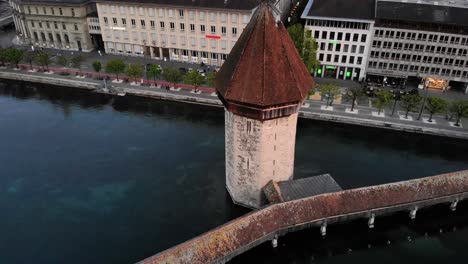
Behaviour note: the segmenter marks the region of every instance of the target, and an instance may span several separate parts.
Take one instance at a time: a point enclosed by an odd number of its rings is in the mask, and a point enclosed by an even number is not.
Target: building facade
[[[371,79],[375,77],[383,79],[392,78],[403,85],[408,78],[417,78],[425,81],[426,85],[432,88],[445,89],[449,84],[468,85],[468,3],[464,1],[454,1],[448,5],[428,0],[424,1],[409,0],[403,1],[396,0],[334,1],[314,0],[309,2],[307,7],[302,17],[306,19],[306,29],[311,31],[319,44],[318,57],[322,65],[321,74],[314,73],[321,76],[334,77],[327,72],[326,67],[351,67],[355,65],[360,71],[358,75],[351,74],[354,80]],[[339,33],[351,35],[351,43],[335,41]],[[349,48],[355,45],[357,49],[351,48],[345,54],[343,47],[347,43]],[[350,60],[351,55],[360,59],[362,55],[362,61]],[[348,66],[337,63],[342,61],[344,56]],[[362,42],[359,37],[366,34],[366,42]],[[357,12],[350,12],[352,5]],[[342,78],[339,72],[334,78]],[[361,22],[355,18],[366,19]]]
[[[204,6],[178,6],[170,5],[170,1],[161,1],[169,4],[136,3],[111,1],[113,2],[96,2],[101,32],[107,53],[137,56],[144,56],[159,59],[207,64],[220,66],[226,60],[227,56],[245,27],[250,20],[253,10],[256,6],[247,3],[230,8],[220,8]]]
[[[90,52],[94,49],[92,40],[88,30],[87,20],[88,15],[95,12],[95,8],[93,4],[86,0],[76,0],[60,3],[53,1],[10,0],[10,4],[14,11],[14,23],[19,35],[25,43],[38,47]]]

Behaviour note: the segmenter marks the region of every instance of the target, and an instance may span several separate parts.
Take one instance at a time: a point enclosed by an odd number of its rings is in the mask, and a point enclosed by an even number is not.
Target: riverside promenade
[[[222,104],[217,97],[214,88],[206,87],[198,87],[195,93],[195,87],[184,84],[173,84],[162,81],[143,80],[143,84],[126,82],[118,83],[107,81],[105,86],[104,81],[93,78],[96,74],[91,72],[82,72],[83,76],[75,76],[76,69],[69,69],[49,68],[54,73],[32,72],[25,69],[18,70],[2,67],[0,71],[0,79],[14,80],[86,89],[96,92],[118,95],[129,95],[182,102],[193,103],[222,107]],[[401,110],[397,110],[394,115],[390,117],[391,109],[385,109],[385,116],[376,116],[377,109],[368,106],[358,105],[353,113],[349,111],[350,105],[343,103],[333,104],[333,110],[325,107],[325,102],[318,100],[306,100],[298,115],[303,118],[349,124],[426,134],[464,139],[468,139],[468,119],[462,119],[460,127],[453,126],[454,121],[446,120],[446,115],[435,115],[432,123],[427,122],[428,114],[423,114],[422,120],[416,120],[418,113],[410,113],[410,119],[401,118],[405,113]],[[61,71],[73,73],[68,76],[59,75]],[[100,74],[113,79],[115,76]],[[21,65],[25,68],[29,65]]]

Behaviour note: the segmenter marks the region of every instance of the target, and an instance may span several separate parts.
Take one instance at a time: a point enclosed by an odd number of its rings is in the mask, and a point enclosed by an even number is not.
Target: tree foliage
[[[450,106],[450,112],[455,115],[456,119],[456,123],[455,124],[456,126],[460,126],[460,122],[462,117],[468,117],[468,101],[464,100],[456,100],[455,102],[454,100]]]
[[[341,93],[341,90],[337,85],[330,83],[326,84],[324,84],[320,85],[319,92],[321,96],[326,98],[327,102],[327,107],[332,105],[334,99],[338,98]]]
[[[6,54],[6,58],[9,63],[13,64],[17,69],[19,63],[22,59],[24,55],[24,50],[13,48],[9,48],[5,50]]]
[[[195,87],[195,91],[197,91],[199,86],[200,86],[205,83],[205,77],[201,75],[198,71],[192,71],[194,70],[190,71],[184,76],[184,82],[191,85]]]
[[[317,58],[317,50],[318,46],[317,41],[313,38],[310,30],[307,30],[304,35],[304,45],[301,53],[304,63],[308,69],[311,73],[315,71],[315,70],[319,68],[320,64],[319,60]]]
[[[51,59],[48,53],[44,52],[39,52],[36,57],[35,57],[38,64],[44,68],[45,66],[47,72],[49,69],[48,67],[51,62]]]
[[[293,41],[296,48],[299,52],[300,53],[302,53],[304,42],[304,33],[303,26],[299,23],[297,23],[287,29],[290,36]]]
[[[7,55],[7,49],[4,48],[0,48],[0,64],[1,66],[5,66],[5,64],[8,60]]]
[[[140,64],[129,64],[127,68],[126,73],[128,77],[133,78],[137,83],[137,79],[142,77],[144,70],[142,65]]]
[[[437,97],[431,97],[427,98],[427,104],[425,105],[425,109],[430,113],[429,122],[432,122],[432,118],[433,114],[438,113],[444,112],[447,108],[448,106],[448,102],[445,100],[441,98]]]
[[[66,56],[60,55],[62,56],[57,57],[55,63],[60,66],[65,67],[68,65],[68,58]]]
[[[98,73],[99,76],[101,69],[102,71],[102,65],[100,61],[94,61],[92,64],[92,66],[95,72]]]
[[[23,57],[23,60],[30,65],[31,71],[33,67],[33,65],[32,65],[35,60],[35,59],[37,55],[37,53],[33,51],[29,51],[25,52],[25,53]]]
[[[148,77],[154,79],[152,80],[156,81],[156,79],[160,77],[162,71],[160,66],[155,64],[153,64],[148,67],[147,72]]]
[[[206,77],[206,81],[208,86],[210,87],[214,87],[215,85],[216,73],[212,72],[209,72]]]
[[[373,101],[378,110],[378,114],[380,115],[380,114],[383,109],[384,108],[390,104],[393,98],[393,94],[391,92],[384,90],[380,90],[375,93],[376,97]]]
[[[84,57],[80,55],[77,55],[71,58],[71,62],[73,67],[78,69],[81,75],[81,66],[83,62],[85,59]]]
[[[183,78],[182,74],[179,69],[171,67],[167,68],[165,68],[162,74],[162,77],[167,81],[175,85],[177,83],[181,82]]]
[[[420,106],[422,98],[421,96],[414,94],[409,94],[407,95],[406,95],[401,98],[400,104],[403,109],[405,109],[405,117],[407,120],[408,116],[408,113],[411,111],[417,111],[419,106]]]
[[[122,60],[111,60],[106,63],[106,72],[108,73],[115,74],[117,79],[118,81],[119,79],[119,75],[125,71],[126,65]]]
[[[356,101],[361,98],[365,95],[365,92],[362,87],[354,87],[352,88],[347,89],[346,94],[347,95],[345,95],[347,99],[351,100],[352,104],[351,109],[352,112],[354,109]]]

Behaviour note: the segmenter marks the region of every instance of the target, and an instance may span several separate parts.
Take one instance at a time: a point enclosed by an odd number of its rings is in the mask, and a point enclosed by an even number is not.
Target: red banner
[[[209,39],[221,39],[221,36],[211,35],[206,35],[206,38]]]

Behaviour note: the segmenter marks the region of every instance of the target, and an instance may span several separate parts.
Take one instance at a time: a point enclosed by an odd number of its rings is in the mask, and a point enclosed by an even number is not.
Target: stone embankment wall
[[[358,218],[366,218],[372,215],[379,216],[406,210],[410,211],[416,207],[420,209],[437,204],[454,202],[468,198],[468,170],[414,180],[330,193],[273,205],[241,217],[202,235],[140,262],[141,264],[160,263],[224,263],[236,256],[262,243],[289,232],[320,225],[347,221]]]

